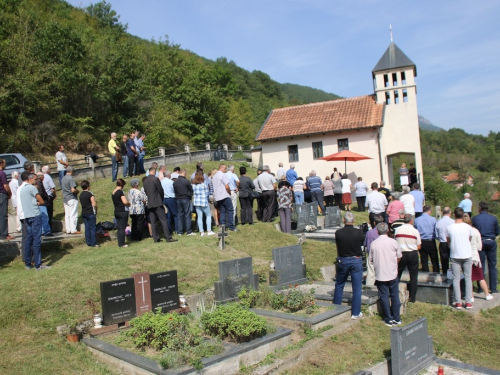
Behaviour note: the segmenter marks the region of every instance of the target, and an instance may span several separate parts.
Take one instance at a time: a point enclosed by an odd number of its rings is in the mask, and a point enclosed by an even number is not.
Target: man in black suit
[[[167,242],[176,242],[177,240],[172,238],[170,231],[169,231],[165,213],[163,203],[164,191],[160,181],[155,177],[156,169],[153,167],[149,169],[149,175],[144,181],[143,186],[148,199],[147,207],[149,212],[149,217],[152,229],[154,242],[161,242],[157,231],[156,224],[158,219],[160,220]]]

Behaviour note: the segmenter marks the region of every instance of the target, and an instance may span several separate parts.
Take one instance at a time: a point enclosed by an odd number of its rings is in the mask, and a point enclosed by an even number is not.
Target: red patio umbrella
[[[345,173],[347,173],[346,162],[348,161],[352,161],[356,162],[361,160],[372,159],[372,158],[359,154],[352,152],[348,150],[343,150],[343,151],[326,156],[319,158],[319,160],[332,161],[345,161]]]

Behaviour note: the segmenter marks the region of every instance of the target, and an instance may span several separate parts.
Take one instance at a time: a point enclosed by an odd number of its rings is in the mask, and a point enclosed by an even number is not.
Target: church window
[[[322,157],[323,157],[323,148],[321,140],[320,142],[313,142],[312,145],[313,155],[313,159],[318,159]]]
[[[385,92],[385,97],[387,106],[388,105],[390,105],[390,94],[389,92]]]
[[[384,74],[384,87],[389,87],[389,81],[388,74]]]
[[[399,92],[400,91],[396,90],[394,92],[394,102],[395,104],[399,104]]]
[[[338,139],[338,152],[344,151],[345,150],[349,150],[348,138],[344,139]]]
[[[397,73],[392,73],[392,76],[393,86],[398,86]]]
[[[289,162],[297,162],[299,161],[298,152],[298,146],[296,145],[289,145],[288,148],[289,158]]]
[[[407,90],[405,89],[402,90],[403,94],[403,102],[406,102],[404,103],[408,102],[408,97]]]
[[[401,74],[401,81],[404,86],[406,83],[406,76],[404,71],[402,71]]]

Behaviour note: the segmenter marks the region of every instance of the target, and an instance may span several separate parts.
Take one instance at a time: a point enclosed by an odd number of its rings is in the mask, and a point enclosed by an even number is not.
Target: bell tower
[[[398,174],[393,175],[392,158],[399,155],[407,156],[407,165],[414,160],[417,171],[417,179],[423,190],[423,168],[421,158],[417,103],[417,90],[415,80],[417,73],[416,66],[392,40],[389,46],[372,71],[372,75],[374,86],[374,92],[377,103],[384,105],[383,126],[380,130],[379,136],[382,171],[382,177],[393,189],[395,180],[400,178]]]

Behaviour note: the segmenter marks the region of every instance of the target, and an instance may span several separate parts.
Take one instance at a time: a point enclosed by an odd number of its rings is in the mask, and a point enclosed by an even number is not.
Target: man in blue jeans
[[[500,233],[499,223],[496,217],[488,213],[489,208],[487,203],[482,201],[479,205],[479,214],[473,217],[472,220],[473,226],[478,229],[481,235],[482,245],[482,251],[479,251],[480,259],[484,270],[485,268],[486,258],[488,263],[489,285],[492,293],[498,293],[497,284],[497,247],[496,238]]]
[[[229,227],[229,230],[234,232],[238,231],[235,226],[234,217],[234,210],[231,199],[230,193],[229,180],[225,172],[227,171],[227,166],[223,163],[219,165],[219,171],[214,175],[212,180],[214,191],[214,198],[216,202],[216,206],[220,211],[220,224]]]
[[[325,215],[325,207],[323,202],[324,198],[323,190],[323,186],[321,178],[316,175],[316,171],[312,170],[310,173],[310,177],[306,184],[307,188],[311,191],[312,201],[317,202],[321,210],[321,214]]]
[[[337,269],[333,304],[337,305],[341,305],[343,292],[348,276],[351,275],[353,297],[352,302],[351,319],[358,319],[362,317],[361,308],[362,279],[363,275],[362,254],[362,248],[365,236],[362,230],[354,227],[354,216],[352,212],[346,212],[344,215],[344,227],[336,231],[335,236],[337,247]]]
[[[42,235],[42,219],[39,207],[44,204],[44,202],[38,190],[35,186],[38,178],[35,174],[30,174],[28,178],[28,184],[23,187],[19,194],[19,200],[21,204],[24,215],[24,220],[26,224],[26,237],[23,250],[26,270],[30,270],[32,268],[31,261],[33,257],[35,264],[35,270],[39,271],[52,268],[48,266],[42,265],[41,249]]]

